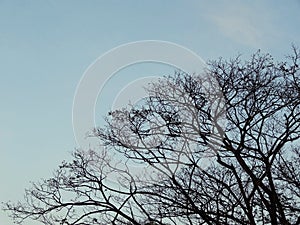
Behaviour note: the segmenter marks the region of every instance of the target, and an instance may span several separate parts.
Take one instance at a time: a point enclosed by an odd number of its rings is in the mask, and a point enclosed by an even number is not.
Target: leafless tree
[[[247,61],[242,61],[240,57],[228,61],[222,59],[210,62],[207,70],[200,76],[178,72],[173,76],[168,76],[147,87],[148,97],[138,104],[108,113],[105,127],[95,129],[91,135],[99,138],[103,149],[75,150],[73,162],[63,162],[52,178],[33,184],[32,188],[26,190],[25,203],[5,203],[4,209],[10,212],[17,223],[21,223],[28,218],[40,221],[44,224],[136,224],[201,224],[214,225],[229,224],[252,225],[275,224],[293,225],[300,224],[300,141],[300,95],[299,50],[293,47],[293,54],[287,58],[286,62],[275,62],[269,54],[256,53]]]

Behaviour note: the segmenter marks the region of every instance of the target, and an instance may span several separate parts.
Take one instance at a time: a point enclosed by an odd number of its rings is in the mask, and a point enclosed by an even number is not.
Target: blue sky
[[[63,159],[68,159],[70,153],[76,145],[72,129],[72,104],[77,85],[87,67],[98,57],[116,46],[130,42],[144,40],[160,40],[173,42],[191,49],[205,60],[216,59],[222,56],[226,58],[233,57],[240,53],[246,57],[260,48],[265,52],[269,52],[279,60],[289,53],[291,44],[300,45],[300,0],[281,1],[277,0],[229,1],[148,1],[54,0],[0,0],[0,172],[0,201],[17,200],[22,198],[25,187],[29,187],[29,181],[35,181],[43,177],[49,177],[54,170]],[[133,66],[119,73],[107,84],[105,93],[100,97],[109,104],[110,99],[125,85],[143,75],[155,75],[172,72],[173,68],[148,64]],[[0,224],[11,225],[12,223],[4,213],[0,211]],[[95,112],[101,117],[102,110]],[[27,222],[28,225],[36,224]]]

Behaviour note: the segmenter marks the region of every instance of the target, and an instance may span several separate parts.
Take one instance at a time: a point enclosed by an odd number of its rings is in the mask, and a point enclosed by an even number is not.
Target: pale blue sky
[[[15,200],[22,198],[24,189],[29,183],[43,177],[48,177],[63,159],[67,159],[75,146],[72,128],[72,103],[77,84],[87,67],[98,57],[118,45],[134,41],[153,39],[173,42],[184,46],[194,51],[205,60],[216,59],[222,55],[226,58],[235,56],[239,53],[248,56],[259,48],[272,54],[279,59],[289,53],[292,42],[300,47],[300,0],[279,1],[273,0],[263,1],[259,0],[253,1],[146,1],[56,0],[0,0],[0,171],[0,201]],[[145,75],[155,75],[173,70],[147,65],[136,67],[140,69],[128,69],[127,74],[135,73],[132,79],[139,78],[139,71]],[[8,225],[12,224],[4,213],[0,211],[0,224]],[[117,84],[123,84],[117,75],[108,85],[107,91]]]

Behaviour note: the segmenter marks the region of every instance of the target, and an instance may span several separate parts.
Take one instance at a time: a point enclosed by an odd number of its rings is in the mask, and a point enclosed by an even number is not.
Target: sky
[[[152,40],[171,42],[189,49],[206,61],[223,57],[228,59],[241,54],[246,58],[259,49],[272,54],[276,59],[281,60],[291,52],[291,43],[300,46],[300,0],[283,1],[275,0],[237,0],[227,1],[223,0],[209,1],[200,0],[180,1],[175,0],[157,1],[143,1],[61,0],[0,0],[0,180],[0,202],[22,200],[25,188],[30,187],[30,182],[49,177],[63,159],[70,159],[70,154],[77,145],[73,132],[72,115],[73,100],[80,81],[91,64],[98,58],[118,46],[137,41]],[[97,122],[101,123],[101,119],[117,97],[119,92],[123,90],[122,96],[133,96],[137,94],[135,88],[129,85],[145,76],[158,76],[172,74],[175,68],[157,63],[142,63],[129,66],[115,73],[105,84],[103,90],[97,100],[95,113]],[[6,213],[0,211],[0,225],[13,225]],[[26,225],[41,224],[28,221]]]

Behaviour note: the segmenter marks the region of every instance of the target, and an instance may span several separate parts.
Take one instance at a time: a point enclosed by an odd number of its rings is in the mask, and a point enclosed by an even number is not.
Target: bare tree
[[[92,136],[98,137],[105,148],[98,150],[75,151],[73,162],[63,162],[52,178],[34,184],[31,189],[26,190],[25,203],[6,203],[4,209],[9,211],[18,224],[29,218],[40,221],[44,224],[197,224],[239,224],[243,225],[278,224],[293,225],[300,224],[300,142],[300,92],[299,51],[293,47],[293,54],[287,58],[286,62],[275,62],[269,54],[256,53],[247,61],[243,62],[240,57],[227,61],[222,59],[210,62],[207,70],[203,76],[190,75],[180,71],[146,87],[149,95],[141,104],[110,112],[106,120],[107,126],[92,131]]]

